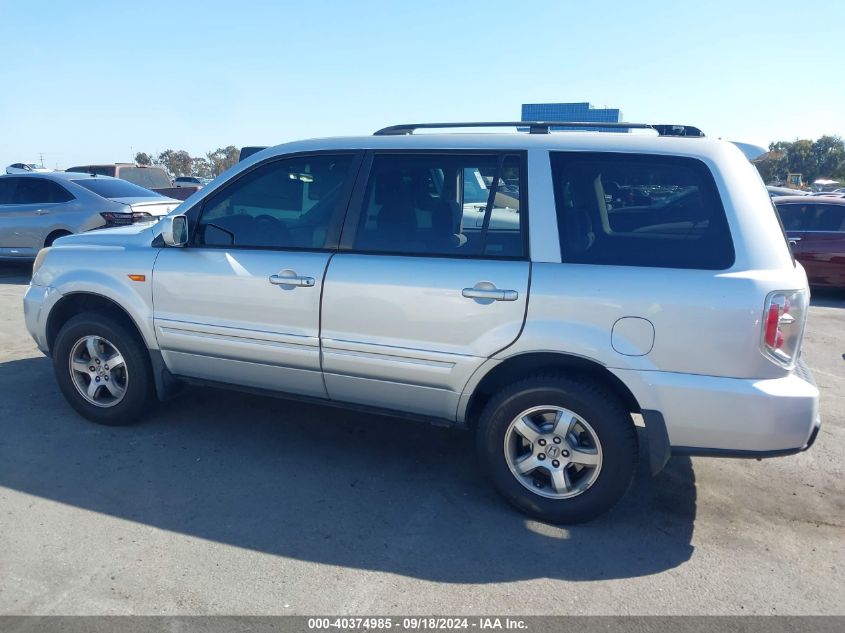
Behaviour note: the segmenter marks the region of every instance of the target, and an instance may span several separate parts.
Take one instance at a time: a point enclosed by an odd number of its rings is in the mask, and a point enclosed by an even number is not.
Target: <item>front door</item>
[[[492,153],[397,154],[375,154],[366,184],[361,182],[350,209],[339,252],[329,263],[323,295],[322,320],[323,369],[328,395],[333,399],[454,420],[460,394],[473,371],[490,356],[511,344],[519,336],[526,309],[529,276],[524,215],[520,215],[520,173],[524,174],[523,156]]]
[[[197,213],[189,213],[192,237],[188,248],[164,248],[157,259],[153,276],[155,331],[166,365],[177,375],[318,397],[326,395],[321,375],[319,345],[319,308],[325,270],[333,251],[359,158],[352,154],[319,154],[270,160],[244,172],[205,199]]]

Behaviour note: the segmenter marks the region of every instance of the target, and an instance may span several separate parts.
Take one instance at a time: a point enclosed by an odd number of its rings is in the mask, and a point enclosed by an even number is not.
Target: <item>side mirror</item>
[[[184,214],[167,216],[162,219],[162,231],[161,235],[165,245],[169,247],[182,247],[186,245],[188,241],[188,229],[187,218]]]

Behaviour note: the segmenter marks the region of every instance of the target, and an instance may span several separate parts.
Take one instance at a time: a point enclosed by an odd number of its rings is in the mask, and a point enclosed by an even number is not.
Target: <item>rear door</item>
[[[506,178],[512,183],[525,183],[525,158],[522,154],[466,153],[377,153],[369,155],[346,219],[340,250],[329,263],[323,294],[321,338],[325,384],[332,399],[454,420],[460,394],[473,371],[486,359],[518,338],[525,316],[529,279],[524,186],[512,185],[507,196],[497,196]],[[482,204],[484,220],[478,221],[478,204]],[[492,224],[489,218],[508,218]]]
[[[795,256],[805,268],[810,283],[816,285],[845,286],[845,205],[828,204],[811,201],[798,203],[778,203],[778,211],[792,247]]]
[[[16,233],[14,228],[18,220],[17,214],[20,213],[13,202],[15,191],[20,178],[7,176],[2,176],[0,179],[0,256],[10,256],[15,255],[20,246],[20,238]]]
[[[10,179],[16,182],[12,185],[6,184],[2,198],[11,204],[0,205],[0,254],[16,256],[33,256],[43,247],[46,237],[66,203],[73,200],[73,196],[57,183],[45,178],[24,176]]]
[[[201,207],[189,214],[191,241],[187,248],[163,248],[156,262],[153,278],[154,321],[157,338],[168,368],[179,375],[316,397],[326,397],[320,366],[319,341],[320,298],[326,266],[336,247],[341,224],[360,159],[354,152],[279,157],[264,162],[241,174],[205,200]]]
[[[811,230],[804,232],[801,240],[796,247],[796,255],[807,269],[810,283],[840,287],[845,287],[845,205],[825,204],[815,204]]]

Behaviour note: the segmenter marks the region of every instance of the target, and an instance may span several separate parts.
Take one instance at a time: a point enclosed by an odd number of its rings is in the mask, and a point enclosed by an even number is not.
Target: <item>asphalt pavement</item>
[[[477,471],[468,434],[400,420],[211,389],[187,388],[139,426],[102,428],[79,417],[66,405],[55,384],[50,361],[39,353],[23,326],[21,299],[28,282],[27,266],[0,265],[0,614],[845,614],[845,294],[815,292],[803,351],[822,392],[823,429],[813,450],[794,456],[761,461],[675,457],[655,479],[642,469],[630,493],[613,512],[591,523],[569,529],[528,520],[502,502]]]

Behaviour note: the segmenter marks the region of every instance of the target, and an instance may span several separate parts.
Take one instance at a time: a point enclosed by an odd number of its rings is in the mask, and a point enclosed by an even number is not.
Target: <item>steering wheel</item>
[[[278,219],[268,214],[262,214],[254,217],[257,228],[260,227],[263,236],[266,230],[269,235],[273,237],[273,241],[280,243],[276,245],[283,246],[282,242],[289,242],[290,234],[285,224]]]

